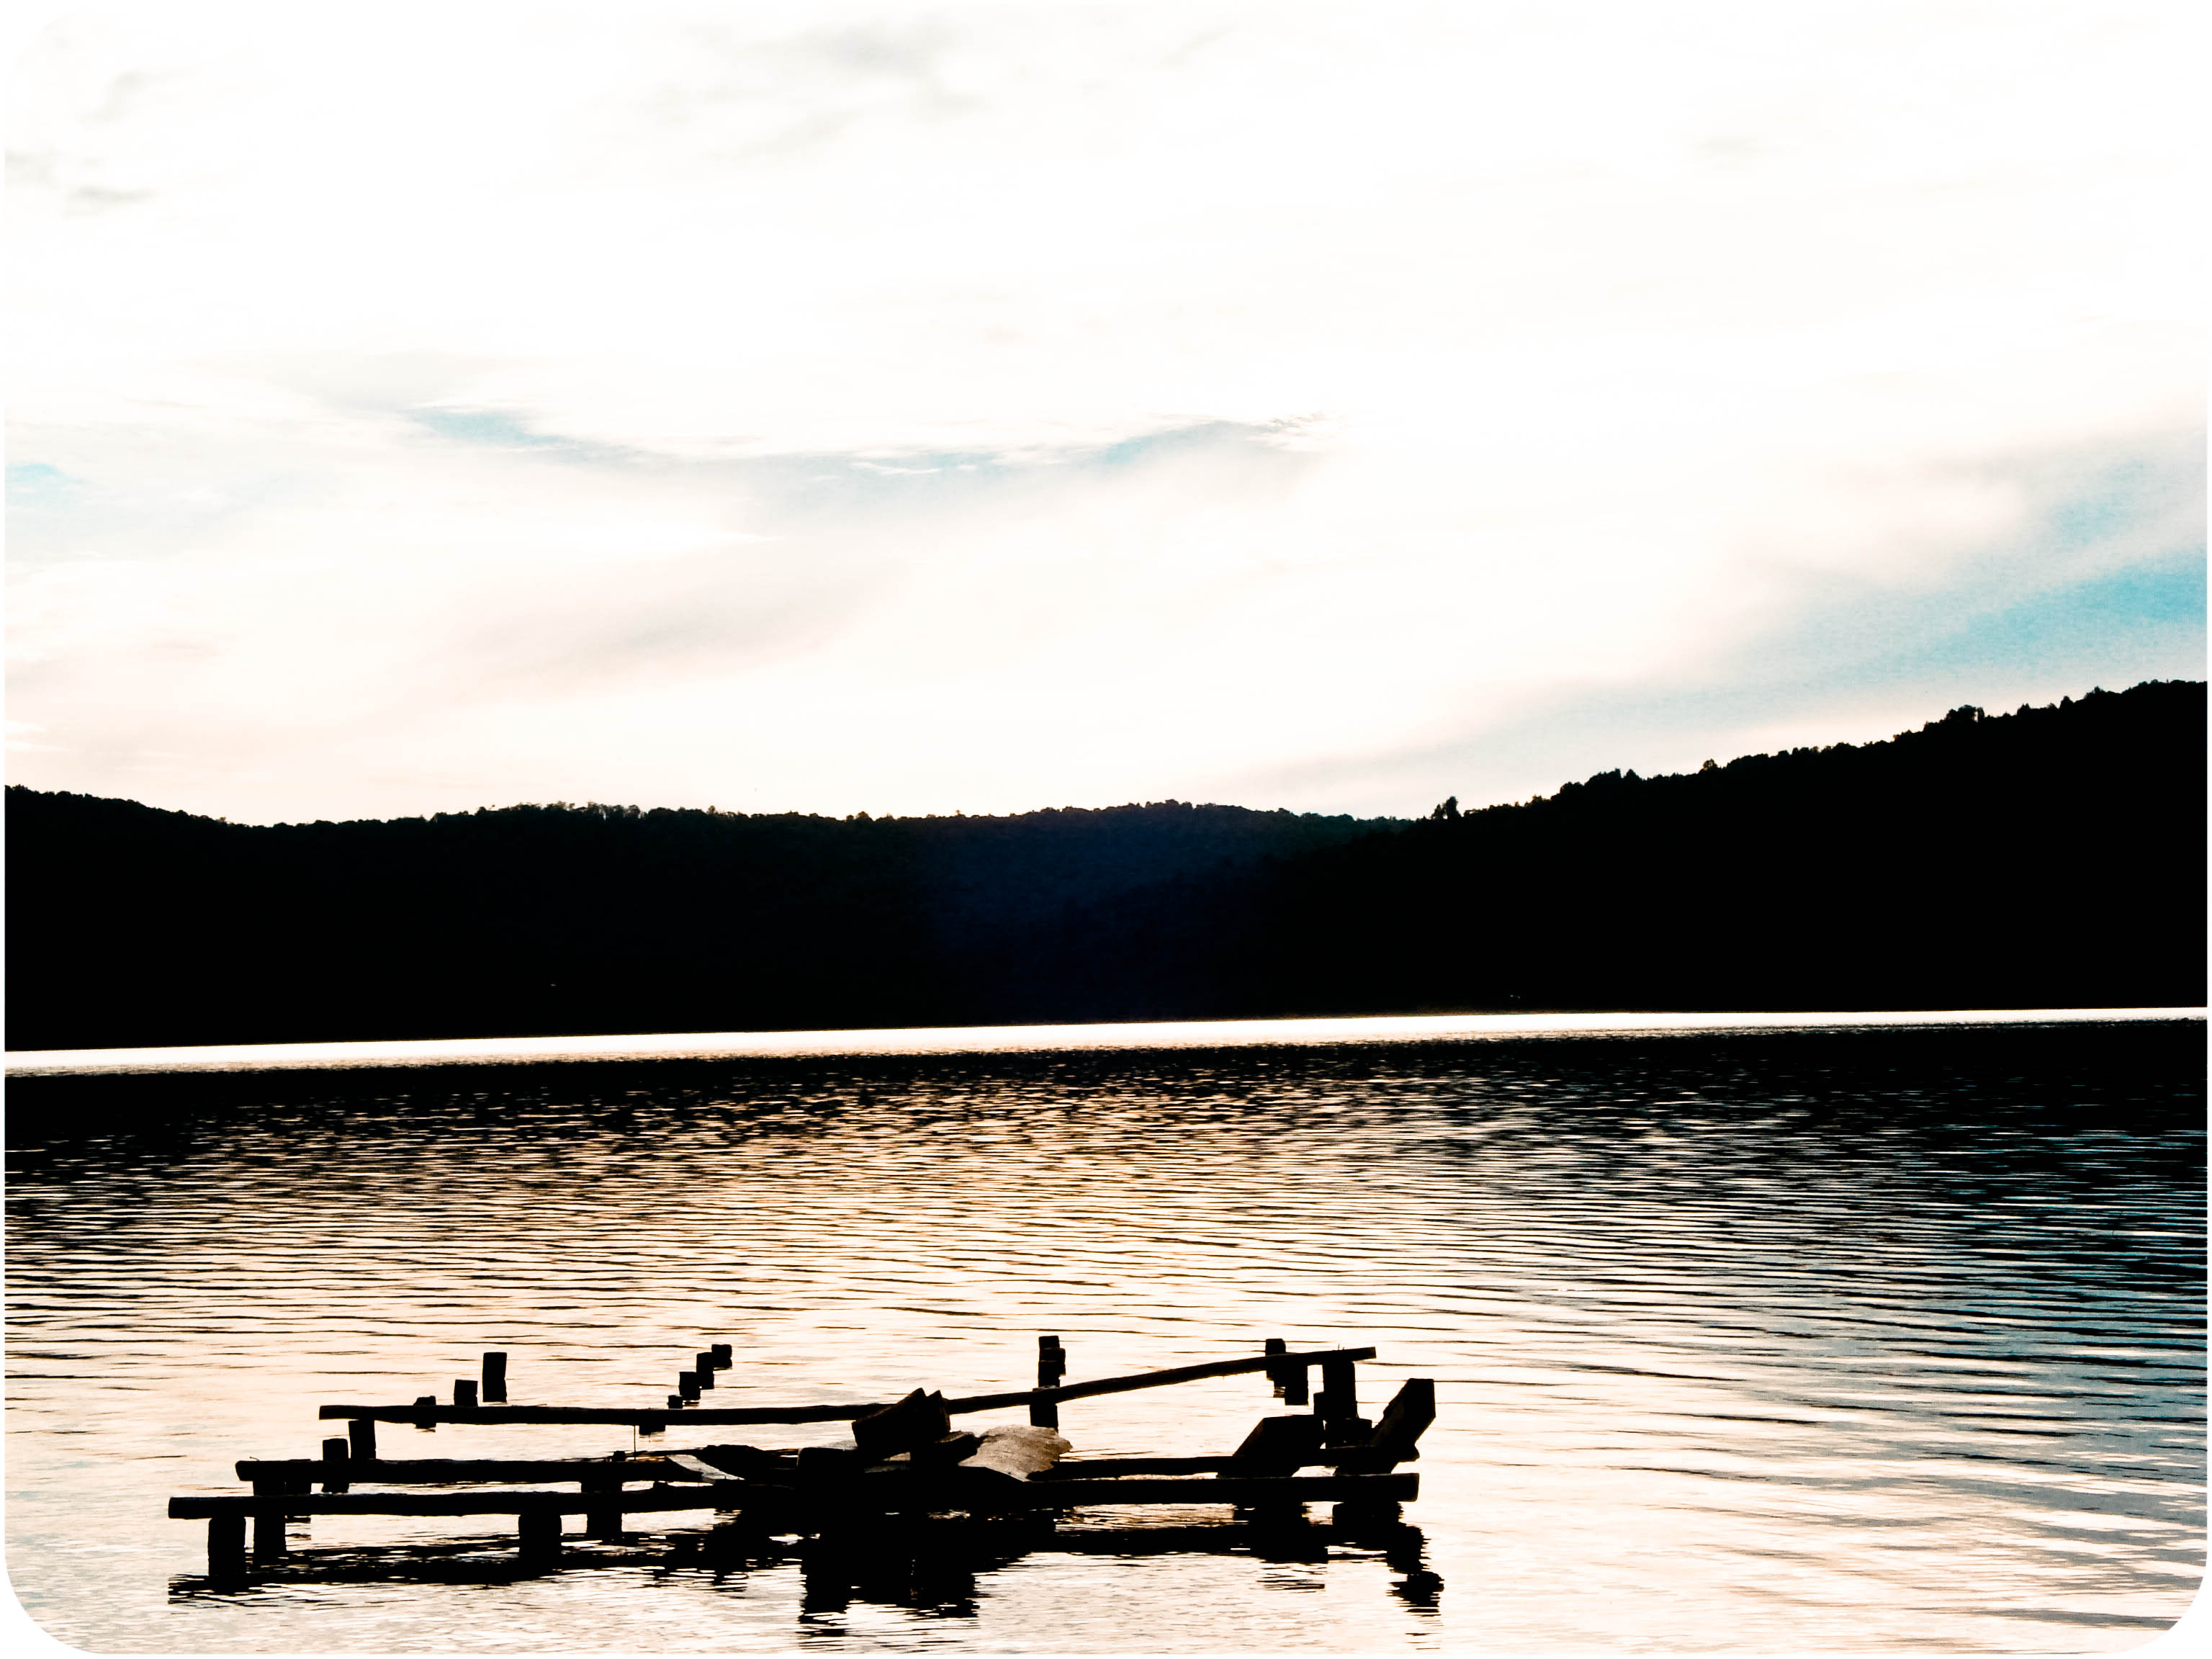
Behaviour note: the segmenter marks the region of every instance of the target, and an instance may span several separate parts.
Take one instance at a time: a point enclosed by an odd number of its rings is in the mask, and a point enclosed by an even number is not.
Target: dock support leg
[[[1356,1417],[1358,1413],[1355,1364],[1352,1361],[1329,1360],[1322,1364],[1322,1390],[1315,1403],[1316,1413],[1328,1421]]]
[[[253,1517],[253,1555],[257,1563],[266,1564],[282,1560],[287,1551],[285,1536],[286,1517],[281,1510],[268,1510],[256,1513]]]
[[[610,1493],[613,1495],[606,1507],[596,1507],[588,1511],[586,1519],[586,1531],[593,1539],[611,1541],[620,1540],[623,1531],[623,1514],[618,1502],[620,1482],[602,1479],[592,1479],[581,1481],[581,1490],[587,1494]]]
[[[485,1352],[482,1354],[481,1367],[482,1398],[485,1403],[506,1403],[507,1398],[506,1370],[507,1355],[503,1352]]]
[[[349,1462],[374,1463],[377,1459],[376,1424],[374,1419],[357,1419],[349,1422]]]
[[[349,1441],[343,1437],[327,1437],[321,1442],[322,1459],[328,1473],[328,1465],[343,1465],[349,1458]],[[323,1484],[324,1493],[331,1495],[340,1495],[349,1492],[349,1483],[343,1478],[326,1478]]]
[[[561,1552],[562,1521],[559,1514],[544,1510],[520,1513],[518,1522],[520,1557],[527,1565],[549,1565],[558,1562]]]
[[[216,1581],[235,1581],[245,1573],[246,1516],[233,1512],[211,1516],[208,1526],[208,1577]]]
[[[1355,1364],[1350,1360],[1328,1360],[1322,1363],[1322,1388],[1315,1399],[1315,1412],[1324,1422],[1323,1444],[1329,1447],[1364,1444],[1372,1427],[1358,1416]]]

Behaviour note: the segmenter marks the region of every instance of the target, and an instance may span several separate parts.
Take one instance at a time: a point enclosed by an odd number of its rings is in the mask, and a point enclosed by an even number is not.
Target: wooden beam
[[[947,1400],[947,1408],[956,1413],[1020,1406],[1042,1397],[1057,1403],[1073,1399],[1164,1386],[1200,1380],[1265,1371],[1284,1364],[1305,1365],[1334,1361],[1347,1363],[1375,1358],[1372,1346],[1283,1354],[1267,1354],[1064,1385],[1048,1389],[1026,1390]]]
[[[1062,1479],[1109,1478],[1140,1474],[1165,1475],[1235,1473],[1243,1468],[1233,1455],[1079,1459],[1067,1459],[1030,1478],[1038,1480]],[[1335,1467],[1342,1454],[1324,1449],[1300,1460],[1299,1467]]]
[[[686,1478],[662,1462],[663,1454],[655,1453],[632,1459],[518,1459],[389,1460],[365,1465],[349,1460],[336,1463],[304,1460],[240,1460],[234,1466],[240,1480],[256,1482],[275,1480],[326,1481],[334,1478],[373,1484],[424,1486],[473,1482],[522,1482],[595,1479],[609,1476],[638,1482]],[[715,1478],[732,1478],[726,1473]]]
[[[1375,1357],[1372,1346],[1276,1355],[1267,1354],[1059,1386],[950,1399],[945,1402],[948,1413],[961,1413],[1015,1407],[1042,1401],[1056,1404],[1070,1400],[1267,1370],[1279,1364],[1307,1365],[1336,1361],[1347,1364]],[[507,1424],[611,1424],[664,1426],[674,1413],[666,1407],[608,1408],[482,1406],[471,1409],[440,1406],[431,1400],[408,1405],[324,1405],[318,1409],[319,1418],[430,1425],[443,1423],[484,1425]],[[686,1424],[729,1425],[848,1421],[887,1409],[885,1401],[853,1404],[685,1409],[680,1414]]]
[[[605,1408],[507,1406],[464,1409],[431,1405],[326,1405],[319,1408],[319,1418],[413,1424],[440,1423],[484,1425],[534,1424],[598,1424],[662,1427],[679,1414],[686,1424],[725,1425],[849,1421],[854,1417],[883,1408],[880,1403],[773,1407],[674,1409],[664,1405],[630,1408]]]
[[[228,1513],[270,1514],[437,1516],[550,1514],[587,1514],[606,1504],[608,1494],[560,1492],[454,1492],[451,1493],[359,1493],[282,1498],[184,1495],[171,1498],[167,1510],[171,1518],[199,1518]],[[642,1512],[719,1507],[730,1502],[726,1497],[711,1495],[706,1484],[696,1482],[678,1489],[649,1489],[620,1495],[623,1512]],[[734,1481],[717,1484],[718,1487],[788,1496],[787,1489],[753,1486]]]
[[[996,1476],[984,1480],[955,1480],[915,1474],[871,1475],[810,1490],[733,1480],[622,1493],[619,1502],[623,1513],[760,1506],[858,1510],[989,1507],[1002,1509],[1205,1503],[1249,1507],[1263,1504],[1405,1499],[1418,1495],[1417,1474],[1267,1478],[1074,1480],[1034,1482]],[[557,1492],[421,1493],[289,1496],[176,1496],[168,1500],[170,1518],[204,1518],[227,1514],[266,1515],[280,1523],[284,1514],[441,1516],[587,1513],[609,1503],[607,1494]]]

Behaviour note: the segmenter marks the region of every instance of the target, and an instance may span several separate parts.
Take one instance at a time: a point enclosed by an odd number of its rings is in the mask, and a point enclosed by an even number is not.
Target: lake
[[[16,1594],[55,1637],[94,1651],[534,1650],[2118,1650],[2147,1642],[2191,1605],[2204,1558],[2204,1026],[2201,1017],[1312,1022],[1099,1034],[638,1040],[230,1058],[229,1066],[17,1073],[9,1097],[8,1563]],[[714,1565],[682,1553],[706,1518],[670,1516],[661,1554],[534,1576],[503,1571],[512,1522],[327,1516],[294,1528],[294,1563],[264,1585],[206,1587],[204,1524],[164,1517],[171,1493],[237,1492],[234,1459],[314,1455],[322,1401],[445,1397],[485,1348],[507,1351],[517,1403],[653,1403],[708,1341],[735,1347],[714,1404],[867,1400],[1025,1386],[1042,1332],[1066,1344],[1070,1380],[1244,1354],[1274,1335],[1299,1346],[1374,1344],[1360,1383],[1368,1415],[1408,1376],[1436,1380],[1411,1533],[1389,1547],[1258,1546],[1217,1510],[1077,1516],[1033,1551],[829,1574],[795,1558]],[[1250,1376],[1068,1403],[1061,1421],[1080,1455],[1226,1452],[1277,1402]],[[632,1445],[628,1429],[385,1426],[386,1456],[596,1455]],[[684,1431],[663,1443],[830,1443],[839,1429]]]

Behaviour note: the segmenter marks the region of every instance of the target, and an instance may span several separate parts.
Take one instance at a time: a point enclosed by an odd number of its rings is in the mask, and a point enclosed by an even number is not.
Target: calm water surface
[[[2181,1615],[2204,1567],[2203,1023],[2187,1022],[899,1054],[17,1079],[10,1105],[8,1567],[22,1602],[63,1641],[102,1651],[945,1649],[1017,1650],[2112,1650],[2141,1644]],[[827,1577],[789,1559],[719,1568],[663,1558],[504,1577],[501,1522],[323,1517],[294,1530],[300,1553],[390,1551],[364,1578],[206,1589],[204,1525],[163,1517],[170,1493],[236,1491],[233,1459],[313,1455],[319,1402],[445,1396],[483,1348],[507,1349],[518,1403],[654,1403],[708,1340],[738,1348],[714,1404],[883,1399],[918,1384],[967,1393],[1027,1382],[1039,1331],[1062,1334],[1073,1380],[1252,1351],[1263,1337],[1378,1347],[1361,1381],[1369,1415],[1409,1375],[1437,1380],[1413,1547],[1257,1552],[1225,1524],[1146,1553],[1137,1530],[1227,1522],[1218,1510],[1079,1517],[1055,1548]],[[1274,1402],[1250,1377],[1069,1404],[1063,1425],[1083,1454],[1227,1451]],[[628,1448],[628,1430],[384,1428],[387,1456],[558,1455]],[[691,1431],[661,1443],[833,1441],[836,1429]],[[476,1540],[442,1580],[394,1547]],[[704,1520],[640,1516],[678,1545]]]

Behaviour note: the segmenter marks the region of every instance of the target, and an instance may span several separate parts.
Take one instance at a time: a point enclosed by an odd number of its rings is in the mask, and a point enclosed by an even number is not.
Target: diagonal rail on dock
[[[417,1425],[604,1424],[663,1425],[676,1419],[692,1425],[738,1425],[848,1421],[886,1409],[886,1401],[780,1407],[574,1407],[544,1406],[462,1406],[419,1402],[392,1405],[325,1404],[319,1408],[319,1418]],[[1372,1359],[1376,1350],[1369,1346],[1267,1354],[1055,1386],[946,1399],[945,1411],[957,1414],[1061,1401],[1285,1368]]]

